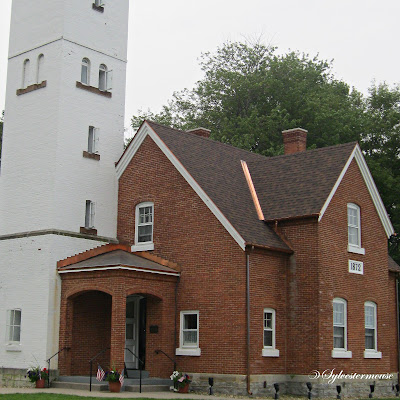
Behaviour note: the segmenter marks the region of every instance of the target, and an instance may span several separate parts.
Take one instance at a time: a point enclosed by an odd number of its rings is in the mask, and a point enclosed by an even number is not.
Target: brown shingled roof
[[[241,165],[241,160],[247,162],[264,215],[266,220],[309,215],[318,215],[357,143],[351,143],[288,155],[269,158],[202,137],[147,121],[150,126],[240,234],[246,242],[286,250],[290,249],[264,222],[259,220]]]
[[[231,146],[189,133],[163,126],[153,122],[146,121],[185,168],[244,239],[247,243],[251,243],[289,251],[288,247],[264,222],[259,220],[253,203],[241,165],[240,160],[251,160],[266,159],[263,156],[245,151]]]
[[[333,188],[357,143],[339,145],[282,156],[272,157],[249,162],[248,165],[264,216],[266,221],[271,220],[302,216],[318,215]]]
[[[394,272],[400,272],[400,267],[389,255],[388,258],[388,265],[389,271]]]

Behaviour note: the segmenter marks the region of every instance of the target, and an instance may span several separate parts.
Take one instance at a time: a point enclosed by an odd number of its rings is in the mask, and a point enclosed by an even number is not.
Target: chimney
[[[188,133],[195,134],[195,135],[207,138],[211,137],[210,136],[211,131],[205,128],[200,127],[198,128],[197,128],[185,131]]]
[[[306,151],[306,147],[307,135],[308,131],[304,129],[300,128],[296,128],[282,131],[284,147],[284,155],[300,152]]]

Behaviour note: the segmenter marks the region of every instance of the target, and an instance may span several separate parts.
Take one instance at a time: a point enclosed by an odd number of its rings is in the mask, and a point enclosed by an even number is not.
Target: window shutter
[[[111,70],[106,72],[106,90],[112,90],[113,76],[113,71]]]
[[[94,128],[93,139],[93,153],[99,153],[99,145],[98,147],[99,141],[99,128]]]
[[[92,228],[94,227],[95,215],[95,203],[93,202],[91,202],[90,209],[90,227]]]

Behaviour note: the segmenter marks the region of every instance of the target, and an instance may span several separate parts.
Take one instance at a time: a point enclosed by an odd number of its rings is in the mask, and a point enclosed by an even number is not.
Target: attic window
[[[365,250],[361,246],[361,221],[360,208],[357,204],[349,203],[347,206],[348,230],[348,251],[359,254],[365,254]]]

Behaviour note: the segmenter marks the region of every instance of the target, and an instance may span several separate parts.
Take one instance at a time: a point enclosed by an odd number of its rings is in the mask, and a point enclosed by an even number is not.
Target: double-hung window
[[[339,298],[335,298],[333,301],[333,343],[332,358],[352,358],[352,352],[347,350],[347,304],[346,300]]]
[[[85,217],[85,228],[88,229],[92,229],[94,228],[95,220],[95,204],[94,202],[90,200],[86,200]]]
[[[153,236],[154,218],[154,204],[151,202],[145,202],[137,205],[135,213],[135,243],[132,247],[132,251],[139,251],[154,250]]]
[[[13,310],[8,310],[7,315],[7,320],[6,329],[7,331],[6,335],[7,343],[11,345],[14,344],[20,344],[21,332],[21,310],[19,309],[11,309]]]
[[[180,316],[180,345],[179,349],[176,349],[176,355],[182,355],[199,356],[201,355],[201,351],[199,347],[199,311],[181,311]]]
[[[365,345],[364,358],[381,358],[382,356],[381,352],[378,352],[377,347],[377,307],[375,303],[368,301],[364,303],[365,323]]]
[[[360,207],[350,202],[347,206],[348,231],[348,251],[360,254],[365,254],[365,250],[361,246],[361,224]]]
[[[276,314],[274,309],[266,308],[263,314],[263,345],[262,356],[267,357],[279,357],[279,350],[277,350],[275,342],[276,338],[276,325],[275,318]]]

